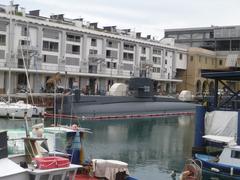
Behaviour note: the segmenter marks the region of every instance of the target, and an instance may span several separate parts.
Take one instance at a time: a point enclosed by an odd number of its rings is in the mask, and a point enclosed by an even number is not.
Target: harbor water
[[[91,129],[94,133],[85,135],[84,145],[85,157],[87,159],[97,158],[104,159],[114,159],[123,161],[128,163],[131,175],[141,180],[163,180],[172,179],[171,174],[172,171],[176,171],[178,176],[182,169],[186,160],[191,157],[191,150],[194,138],[194,116],[173,116],[169,117],[165,117],[150,119],[111,120],[105,121],[88,121],[72,122],[69,120],[62,120],[61,124],[80,123],[81,127],[86,127]],[[18,121],[8,120],[1,120],[0,129],[8,129],[14,137],[19,137],[19,133],[24,136],[24,122],[19,120]],[[45,124],[50,125],[53,121],[45,121]]]
[[[172,171],[181,172],[185,162],[185,160],[191,157],[191,150],[194,138],[194,116],[176,116],[172,117],[165,117],[153,119],[137,119],[113,121],[91,122],[83,122],[82,125],[92,129],[94,133],[87,136],[85,143],[86,156],[90,158],[117,159],[126,162],[128,162],[131,175],[141,180],[163,180],[172,179],[171,174]]]

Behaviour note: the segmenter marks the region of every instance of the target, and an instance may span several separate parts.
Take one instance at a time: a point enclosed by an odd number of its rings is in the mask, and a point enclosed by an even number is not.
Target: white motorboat
[[[27,104],[22,101],[19,101],[15,103],[1,102],[0,103],[0,116],[3,117],[20,118],[24,118],[25,114],[26,114],[27,117],[32,117],[33,113],[34,106],[30,105],[32,104]]]
[[[195,156],[196,159],[202,162],[203,166],[203,170],[207,171],[207,172],[211,173],[224,177],[235,179],[240,179],[240,146],[236,144],[233,137],[217,136],[211,135],[207,135],[202,137],[209,141],[222,144],[222,143],[227,144],[223,149],[221,153],[217,155],[213,156],[214,155],[196,153]]]

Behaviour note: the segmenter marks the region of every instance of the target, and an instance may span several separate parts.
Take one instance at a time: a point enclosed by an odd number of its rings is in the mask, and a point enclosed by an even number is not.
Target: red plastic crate
[[[35,158],[34,160],[36,161],[37,165],[38,168],[41,169],[48,169],[59,168],[68,167],[70,164],[69,160],[65,158],[54,156],[48,156],[50,157]]]

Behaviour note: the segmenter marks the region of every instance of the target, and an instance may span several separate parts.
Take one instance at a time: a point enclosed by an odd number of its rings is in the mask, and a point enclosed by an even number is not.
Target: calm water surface
[[[172,179],[170,175],[171,171],[174,170],[180,172],[184,166],[185,160],[191,157],[191,152],[194,136],[194,116],[175,116],[173,117],[169,117],[150,119],[141,119],[105,121],[81,121],[80,123],[82,127],[87,127],[92,129],[93,133],[86,136],[84,141],[85,153],[86,158],[92,158],[115,159],[123,161],[128,163],[131,175],[141,180],[163,180]],[[22,129],[24,126],[22,121],[11,121],[1,120],[0,129]],[[50,122],[46,122],[47,124],[51,124]]]
[[[83,122],[82,126],[88,127],[92,129],[94,133],[86,137],[85,145],[87,154],[85,155],[93,158],[116,159],[123,161],[128,162],[131,174],[141,180],[151,180],[160,179],[164,180],[168,179],[172,179],[170,175],[172,170],[181,171],[185,162],[185,160],[191,157],[191,150],[194,137],[194,116],[181,116],[177,117],[173,117],[153,119],[142,119],[115,121],[93,122]]]

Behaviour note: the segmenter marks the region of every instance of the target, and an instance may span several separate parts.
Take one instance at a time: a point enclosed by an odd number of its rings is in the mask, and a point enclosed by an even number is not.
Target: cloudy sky
[[[84,18],[84,20],[92,22],[98,22],[100,27],[104,26],[115,25],[120,28],[130,28],[138,32],[142,32],[143,36],[150,34],[157,39],[161,39],[163,36],[164,29],[173,28],[196,27],[202,27],[214,25],[222,26],[223,25],[240,25],[240,13],[239,9],[240,5],[240,0],[162,0],[89,0],[16,0],[13,2],[20,5],[20,7],[25,7],[27,12],[30,10],[39,9],[41,10],[40,15],[47,16],[54,14],[65,14],[65,17],[70,18]],[[9,4],[9,0],[1,0],[0,4]]]

